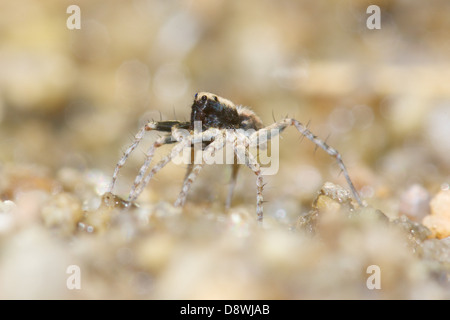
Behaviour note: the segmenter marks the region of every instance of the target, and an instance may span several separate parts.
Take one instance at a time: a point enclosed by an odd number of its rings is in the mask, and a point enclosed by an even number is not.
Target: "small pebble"
[[[441,239],[445,238],[450,236],[450,190],[442,190],[430,201],[431,214],[426,216],[423,220],[423,224],[431,230],[432,236]]]
[[[49,200],[43,207],[41,212],[44,223],[47,227],[58,228],[62,235],[72,235],[77,228],[78,223],[82,217],[81,201],[70,193],[62,192],[52,196]]]
[[[399,209],[400,215],[405,215],[409,218],[415,221],[420,221],[430,212],[429,203],[431,198],[428,192],[425,188],[418,184],[415,184],[410,187],[401,195]]]
[[[14,202],[9,200],[4,200],[6,201],[0,201],[0,234],[2,234],[6,233],[11,230],[14,224],[14,215],[13,211],[15,210],[16,206]]]

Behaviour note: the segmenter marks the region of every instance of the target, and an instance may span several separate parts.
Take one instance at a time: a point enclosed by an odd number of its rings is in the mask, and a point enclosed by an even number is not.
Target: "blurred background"
[[[301,1],[286,0],[210,1],[168,1],[146,0],[120,1],[0,0],[0,174],[0,200],[13,200],[21,191],[35,187],[52,191],[56,187],[41,176],[61,178],[69,171],[88,172],[87,179],[97,185],[98,195],[104,191],[119,158],[141,126],[150,119],[188,119],[194,94],[199,91],[209,91],[253,109],[267,125],[288,115],[309,126],[310,130],[340,151],[357,188],[368,203],[375,204],[389,216],[398,216],[405,194],[428,199],[441,190],[448,190],[450,179],[450,2],[444,0]],[[308,208],[324,181],[333,181],[347,187],[338,167],[330,157],[290,128],[283,133],[280,145],[280,168],[277,175],[266,177],[266,215],[292,222]],[[213,167],[204,169],[188,200],[192,202],[224,201],[230,170]],[[181,186],[185,167],[169,164],[170,169],[163,170],[142,196],[143,200],[174,202]],[[142,162],[146,146],[157,137],[152,132],[121,172],[116,192],[125,197]],[[247,205],[250,211],[254,210],[254,176],[248,169],[241,169],[234,203]],[[81,11],[81,29],[69,30],[66,22],[72,14],[65,12],[70,5],[78,5]],[[381,8],[381,29],[368,29],[366,23],[372,13],[365,13],[370,4]],[[165,155],[169,149],[163,149],[156,159]]]

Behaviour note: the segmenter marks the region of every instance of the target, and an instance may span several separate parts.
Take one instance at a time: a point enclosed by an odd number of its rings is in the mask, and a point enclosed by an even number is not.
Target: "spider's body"
[[[194,129],[194,121],[202,121],[202,131],[206,130],[210,128],[227,129],[253,129],[258,130],[263,127],[262,121],[260,119],[254,112],[247,108],[240,106],[237,107],[230,101],[213,94],[205,92],[196,93],[191,110],[191,129]]]
[[[258,130],[262,128],[263,124],[260,118],[250,109],[242,106],[236,106],[230,101],[210,93],[204,92],[196,93],[191,109],[190,122],[180,122],[175,120],[152,122],[148,124],[148,130],[155,130],[165,132],[171,132],[174,127],[185,129],[194,130],[194,123],[199,120],[202,124],[202,132],[210,128],[225,129],[241,129],[246,130],[251,129]]]
[[[120,169],[125,163],[128,157],[141,141],[146,131],[154,130],[166,133],[155,141],[146,154],[146,159],[139,172],[132,187],[128,200],[134,202],[154,175],[176,156],[186,148],[190,147],[198,141],[202,141],[202,150],[207,151],[213,154],[224,147],[226,143],[230,143],[235,154],[232,166],[232,177],[227,199],[226,206],[230,206],[233,191],[239,167],[236,160],[246,164],[257,176],[257,220],[262,223],[263,215],[263,199],[262,195],[263,181],[260,165],[252,154],[245,148],[256,143],[263,133],[270,139],[273,135],[274,128],[277,134],[289,126],[295,126],[299,132],[336,159],[344,175],[357,202],[363,205],[350,178],[339,153],[314,135],[303,125],[295,119],[286,118],[264,128],[260,118],[251,110],[242,106],[235,106],[232,102],[211,93],[201,92],[196,94],[191,109],[190,122],[181,122],[176,120],[164,121],[152,121],[148,123],[136,134],[134,143],[128,148],[116,166],[108,192],[112,192]],[[184,205],[189,189],[201,170],[204,163],[193,164],[193,152],[188,166],[182,189],[175,205],[180,206]],[[170,154],[158,163],[148,172],[156,148],[168,143],[177,143]],[[229,130],[240,131],[233,135],[226,135]],[[241,130],[250,130],[245,133]]]

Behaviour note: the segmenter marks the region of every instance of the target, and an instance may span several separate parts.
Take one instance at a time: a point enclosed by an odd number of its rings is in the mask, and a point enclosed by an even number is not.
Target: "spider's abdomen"
[[[237,108],[240,119],[239,129],[240,128],[246,130],[253,129],[257,131],[258,130],[262,128],[263,128],[263,124],[260,118],[251,110],[246,107],[240,106],[237,107]]]

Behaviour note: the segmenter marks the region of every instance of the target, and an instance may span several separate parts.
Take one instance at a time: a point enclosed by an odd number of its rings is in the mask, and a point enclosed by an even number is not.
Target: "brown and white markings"
[[[120,169],[144,137],[146,131],[156,130],[164,134],[152,144],[146,153],[146,158],[135,179],[128,198],[130,202],[135,201],[152,178],[157,173],[167,164],[181,153],[185,149],[201,142],[201,150],[213,155],[227,145],[231,145],[234,155],[234,160],[231,181],[225,207],[230,208],[233,190],[239,167],[238,163],[244,164],[256,174],[256,205],[257,221],[262,224],[263,218],[263,177],[261,167],[257,160],[248,150],[248,146],[255,146],[263,134],[268,140],[289,126],[294,126],[300,133],[326,152],[331,156],[335,158],[345,177],[353,195],[359,205],[364,206],[351,180],[347,170],[339,153],[316,136],[306,127],[297,120],[290,118],[283,119],[268,126],[264,127],[260,118],[250,109],[240,106],[235,106],[232,102],[211,93],[201,92],[195,95],[189,123],[175,120],[165,121],[152,121],[147,123],[138,131],[133,142],[116,165],[108,192],[112,194]],[[180,193],[175,203],[176,206],[183,206],[191,186],[204,166],[204,162],[194,163],[192,153],[191,160],[188,166],[183,185]],[[170,154],[166,156],[150,169],[152,159],[158,147],[172,143],[176,143]],[[230,130],[234,130],[234,134],[227,134]]]

